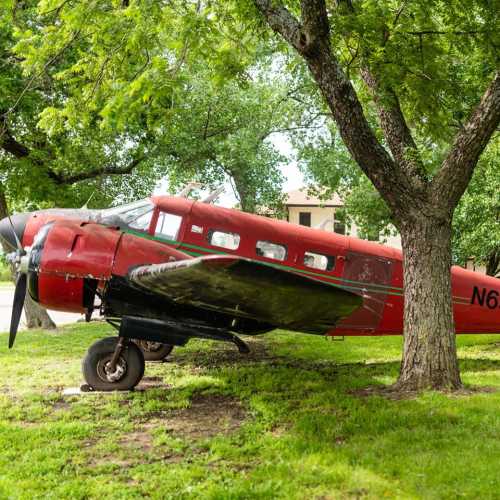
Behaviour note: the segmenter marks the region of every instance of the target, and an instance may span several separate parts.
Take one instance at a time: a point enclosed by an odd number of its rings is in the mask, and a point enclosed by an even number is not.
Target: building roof
[[[300,189],[294,190],[287,193],[287,198],[285,204],[287,206],[317,206],[330,207],[334,206],[336,207],[345,205],[336,192],[330,199],[322,200],[315,196],[309,195],[306,187]]]

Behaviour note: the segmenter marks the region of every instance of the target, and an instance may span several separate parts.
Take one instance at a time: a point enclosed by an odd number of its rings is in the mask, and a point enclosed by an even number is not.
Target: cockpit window
[[[102,220],[108,220],[113,223],[118,222],[137,230],[144,231],[148,231],[150,226],[151,220],[153,216],[154,206],[149,200],[143,200],[109,209],[102,211]]]
[[[161,212],[158,219],[155,232],[155,235],[160,238],[173,241],[177,240],[182,221],[182,217],[177,215],[163,212]]]

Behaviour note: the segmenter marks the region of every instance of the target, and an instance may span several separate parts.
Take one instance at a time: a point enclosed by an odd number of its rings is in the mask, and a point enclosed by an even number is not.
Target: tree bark
[[[490,276],[496,276],[500,271],[500,249],[496,251],[493,251],[488,257],[486,263],[486,274]]]
[[[451,294],[451,218],[443,217],[440,221],[435,217],[430,218],[421,214],[402,223],[400,228],[403,248],[404,282],[404,346],[400,374],[395,388],[401,390],[419,390],[428,388],[456,390],[462,386],[460,378],[456,349]]]
[[[26,319],[28,329],[40,328],[48,330],[55,329],[56,325],[50,317],[46,309],[42,308],[42,307],[32,300],[27,292],[25,300],[24,308]]]
[[[45,309],[44,309],[32,300],[28,293],[27,293],[25,298],[24,309],[28,328],[56,329],[56,325],[52,320]],[[8,214],[8,209],[4,191],[0,188],[0,219],[5,218]],[[15,281],[13,274],[12,280]]]

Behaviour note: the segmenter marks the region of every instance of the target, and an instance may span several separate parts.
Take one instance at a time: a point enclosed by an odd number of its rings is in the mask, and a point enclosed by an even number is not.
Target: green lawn
[[[6,335],[0,334],[0,498],[184,498],[243,499],[252,498],[472,498],[477,499],[500,498],[500,393],[491,388],[500,389],[500,336],[462,336],[458,341],[464,382],[469,386],[486,386],[489,391],[458,395],[427,393],[415,399],[391,400],[377,396],[359,396],[356,389],[392,382],[397,375],[401,338],[359,338],[334,343],[321,338],[278,331],[251,342],[253,353],[245,358],[230,345],[197,341],[175,350],[169,363],[147,365],[144,390],[126,393],[62,396],[62,389],[80,384],[80,360],[92,341],[112,332],[106,325],[71,325],[55,333],[20,331],[15,349],[8,352]]]

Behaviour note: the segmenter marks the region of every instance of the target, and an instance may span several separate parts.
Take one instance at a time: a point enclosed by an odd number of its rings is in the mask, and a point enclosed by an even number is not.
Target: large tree
[[[404,349],[400,375],[396,387],[410,390],[426,388],[455,389],[461,386],[456,351],[452,307],[450,271],[451,261],[451,230],[453,213],[470,180],[478,160],[500,121],[500,76],[496,68],[498,35],[497,9],[484,2],[467,2],[466,12],[461,2],[411,2],[340,1],[328,4],[323,0],[301,0],[300,5],[268,0],[254,0],[255,5],[269,26],[293,47],[306,64],[332,114],[343,140],[351,155],[379,192],[389,208],[402,238],[404,258]],[[432,137],[449,144],[438,162],[429,165],[429,151],[436,147]],[[381,135],[370,126],[363,105],[376,109]],[[449,133],[451,119],[456,127],[454,134]],[[477,96],[477,87],[482,87],[482,95]]]

